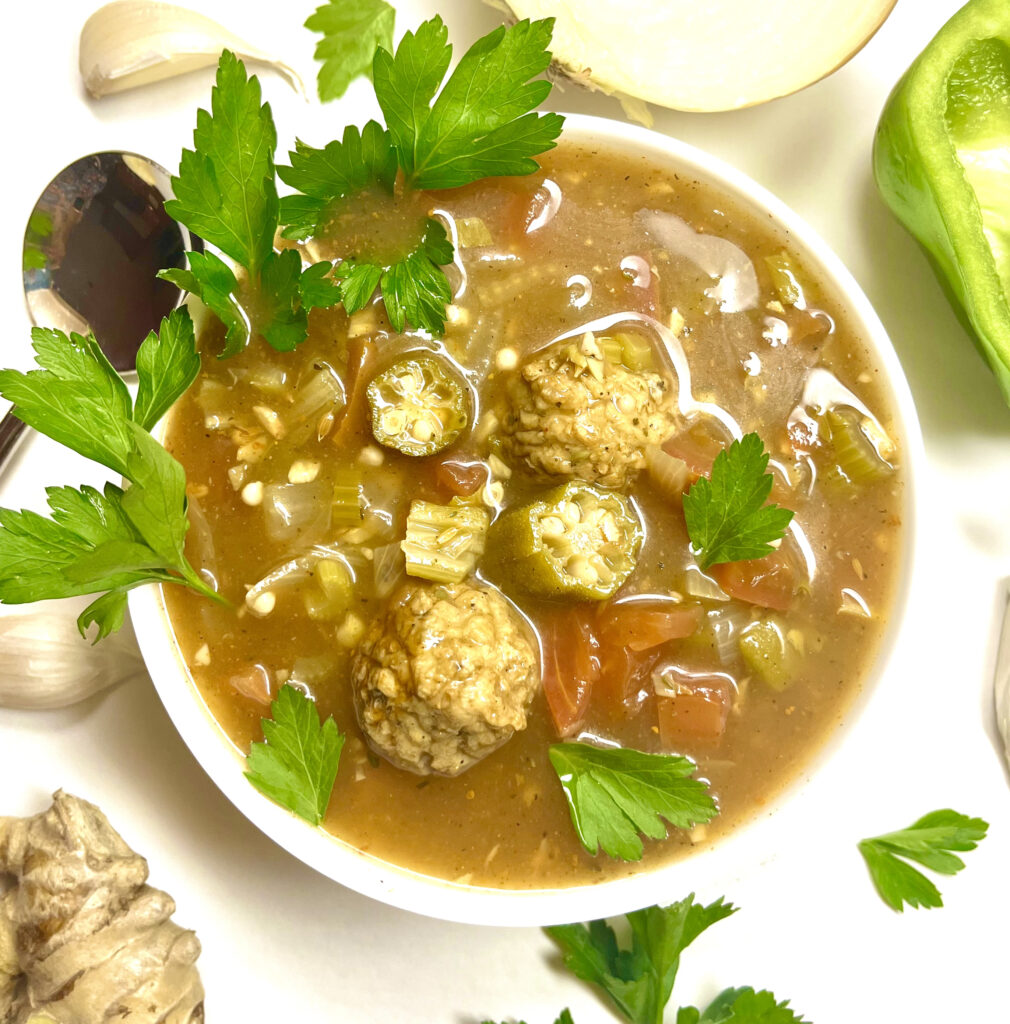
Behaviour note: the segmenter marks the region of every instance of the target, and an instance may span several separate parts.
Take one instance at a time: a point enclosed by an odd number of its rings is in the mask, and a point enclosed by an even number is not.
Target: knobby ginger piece
[[[198,1024],[204,1020],[202,985],[195,965],[201,949],[195,934],[171,922],[175,904],[169,895],[146,884],[148,862],[131,850],[96,806],[58,790],[51,809],[29,818],[0,818],[0,879],[10,875],[14,884],[0,900],[0,1024],[100,1024],[113,1021],[134,1024]]]

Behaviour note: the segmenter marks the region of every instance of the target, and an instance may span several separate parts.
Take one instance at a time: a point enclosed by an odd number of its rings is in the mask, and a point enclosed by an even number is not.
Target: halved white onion
[[[556,63],[566,75],[593,88],[685,111],[719,111],[749,106],[798,91],[831,73],[852,57],[880,27],[897,0],[706,0],[640,0],[633,4],[619,4],[609,0],[503,0],[517,18],[556,18],[551,49]],[[628,111],[638,120],[651,120],[642,104]]]

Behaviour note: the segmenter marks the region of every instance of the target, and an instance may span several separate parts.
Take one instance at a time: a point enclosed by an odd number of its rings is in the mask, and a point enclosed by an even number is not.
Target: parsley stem
[[[174,578],[173,582],[181,583],[183,582],[196,592],[226,607],[232,607],[232,602],[217,591],[207,585],[199,575],[189,564],[185,563],[181,569],[182,579]]]

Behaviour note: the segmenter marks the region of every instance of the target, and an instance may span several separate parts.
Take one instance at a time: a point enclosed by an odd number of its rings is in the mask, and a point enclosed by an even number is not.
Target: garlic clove
[[[0,616],[0,707],[28,709],[52,709],[72,705],[101,690],[144,673],[144,665],[128,619],[121,631],[110,636],[99,645],[93,646],[79,635],[75,615],[84,607],[71,607],[71,602],[51,602],[50,610]]]
[[[274,56],[250,44],[211,19],[192,10],[153,0],[117,0],[102,7],[89,17],[81,32],[79,51],[79,67],[87,92],[97,98],[218,64],[222,49],[229,49],[241,58],[269,65],[279,72],[303,98],[307,98],[304,83],[297,72]]]

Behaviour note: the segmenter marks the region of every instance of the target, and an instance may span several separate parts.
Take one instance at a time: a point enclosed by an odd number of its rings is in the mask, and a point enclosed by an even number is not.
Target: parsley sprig
[[[706,929],[736,912],[736,907],[719,899],[707,906],[695,902],[693,894],[667,907],[653,906],[626,915],[631,937],[630,946],[621,948],[615,931],[606,920],[544,928],[561,949],[565,966],[580,979],[601,988],[621,1016],[631,1024],[662,1024],[679,968],[681,953]],[[703,1012],[691,1006],[679,1009],[676,1024],[804,1024],[788,1006],[788,1001],[779,1002],[771,993],[746,987],[725,989]]]
[[[654,839],[665,838],[667,831],[662,818],[681,829],[709,821],[717,812],[717,807],[704,782],[690,778],[697,768],[694,762],[684,756],[651,754],[628,748],[602,748],[586,743],[570,742],[555,744],[549,750],[550,761],[559,777],[569,804],[572,822],[584,847],[594,856],[600,848],[611,857],[631,861],[641,859],[644,849],[639,833]]]
[[[404,36],[395,50],[381,46],[375,51],[372,72],[374,90],[388,127],[371,120],[363,129],[347,128],[342,138],[318,150],[298,140],[287,167],[278,167],[279,177],[298,192],[280,201],[280,218],[286,238],[303,239],[322,232],[333,205],[374,189],[386,193],[457,187],[487,176],[529,174],[538,167],[533,157],[552,148],[564,122],[560,115],[533,112],[550,91],[550,83],[536,78],[548,65],[552,19],[500,27],[474,43],[445,82],[452,53],[445,24],[436,16]],[[343,282],[343,301],[348,313],[363,307],[379,287],[392,326],[399,332],[408,324],[441,336],[445,327],[445,307],[451,300],[451,288],[441,268],[453,261],[453,248],[439,222],[429,218],[418,224],[414,237],[405,238],[396,259],[380,263],[362,253],[347,253],[335,273]]]
[[[548,51],[554,20],[520,21],[507,30],[503,25],[473,43],[439,93],[453,53],[445,24],[437,16],[404,35],[394,54],[380,47],[374,58],[372,82],[408,186],[423,189],[456,188],[491,175],[524,175],[538,169],[533,157],[552,148],[564,122],[560,114],[533,112],[552,90],[549,81],[535,78],[548,68],[552,54]]]
[[[311,31],[321,33],[323,37],[316,45],[314,57],[322,63],[318,73],[317,83],[319,98],[324,102],[338,98],[344,94],[351,81],[360,75],[371,76],[373,57],[379,45],[391,50],[395,15],[395,9],[383,0],[356,0],[352,3],[342,0],[331,0],[318,7],[304,24]]]
[[[188,563],[184,553],[187,520],[184,470],[148,431],[192,382],[199,368],[192,322],[186,309],[177,309],[142,343],[137,362],[139,386],[136,404],[92,335],[66,334],[53,329],[35,328],[32,335],[38,369],[26,372],[0,370],[0,394],[14,404],[14,413],[28,425],[78,453],[105,466],[130,483],[125,489],[111,482],[101,491],[91,487],[54,487],[47,490],[51,519],[30,511],[0,510],[0,602],[9,604],[100,593],[77,620],[83,636],[94,623],[100,640],[123,625],[128,590],[150,582],[181,583],[213,599],[221,600]]]
[[[709,479],[701,476],[683,497],[683,507],[688,533],[703,571],[715,564],[762,557],[773,551],[773,544],[784,536],[794,512],[774,504],[766,504],[774,479],[767,471],[769,457],[758,434],[750,433],[719,453],[714,462]]]
[[[320,824],[325,815],[336,776],[345,738],[331,716],[321,723],[314,702],[297,688],[285,683],[271,705],[271,719],[262,719],[264,742],[252,743],[248,757],[246,776],[253,785],[271,799],[314,825]]]
[[[907,828],[861,841],[859,847],[881,900],[900,913],[906,904],[912,907],[937,908],[943,905],[939,891],[929,879],[905,861],[914,861],[929,869],[944,875],[952,875],[964,868],[964,862],[952,851],[965,852],[974,850],[987,833],[988,823],[979,818],[971,818],[947,808],[926,814]]]
[[[269,105],[262,103],[258,78],[247,76],[243,63],[229,51],[223,51],[211,97],[211,111],[198,110],[193,149],[183,151],[178,175],[171,179],[176,198],[165,203],[167,212],[244,269],[245,279],[241,283],[233,268],[213,252],[188,254],[189,268],[163,270],[159,275],[201,298],[226,327],[224,357],[240,352],[254,335],[261,335],[273,348],[289,352],[307,336],[307,312],[315,306],[330,307],[341,299],[337,283],[323,281],[333,265],[325,261],[303,271],[301,258],[295,250],[276,252],[273,246],[279,222],[279,207],[274,164],[276,133]]]
[[[553,1024],[575,1024],[570,1011],[566,1007],[555,1020]],[[482,1024],[496,1024],[492,1021],[487,1020],[482,1022]],[[515,1023],[518,1024],[525,1024],[524,1020]],[[506,1024],[506,1022],[501,1022],[501,1024]]]

